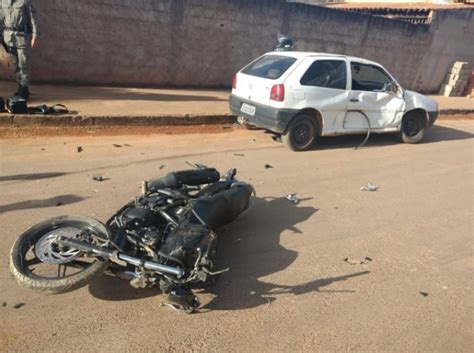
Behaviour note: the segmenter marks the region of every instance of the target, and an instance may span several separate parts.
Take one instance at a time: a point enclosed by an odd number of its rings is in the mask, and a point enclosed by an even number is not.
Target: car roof
[[[357,61],[361,63],[370,64],[380,66],[380,64],[376,62],[366,59],[357,57],[338,54],[319,52],[314,52],[292,51],[275,51],[271,52],[268,52],[263,55],[275,55],[288,56],[300,59],[307,57],[325,57],[342,58],[346,59],[350,61]]]

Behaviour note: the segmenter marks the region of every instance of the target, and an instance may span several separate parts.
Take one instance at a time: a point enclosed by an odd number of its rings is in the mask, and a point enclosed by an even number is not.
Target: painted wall
[[[43,34],[39,48],[33,51],[33,78],[37,82],[131,85],[207,87],[228,87],[235,72],[255,57],[271,49],[278,33],[289,34],[297,40],[297,49],[302,50],[338,53],[364,57],[380,62],[390,70],[405,87],[422,89],[434,87],[434,82],[427,82],[430,70],[420,70],[420,63],[425,62],[435,69],[442,71],[444,62],[458,55],[458,44],[452,43],[451,54],[440,64],[426,58],[431,49],[437,53],[444,40],[451,35],[450,23],[455,20],[447,12],[439,22],[438,30],[432,30],[426,25],[418,25],[365,15],[279,0],[34,0],[41,16]],[[6,54],[0,53],[0,77],[13,78]],[[474,49],[463,48],[460,52],[469,57]],[[472,16],[462,19],[472,24]],[[440,35],[438,42],[433,39]]]
[[[413,83],[414,88],[430,92],[438,92],[441,84],[445,79],[449,66],[455,61],[467,61],[474,69],[474,10],[452,11],[441,10],[433,13],[430,30],[433,34],[433,40],[422,61],[416,79]]]

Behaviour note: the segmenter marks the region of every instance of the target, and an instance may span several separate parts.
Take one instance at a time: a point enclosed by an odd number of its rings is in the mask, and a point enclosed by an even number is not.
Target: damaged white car
[[[401,140],[407,143],[416,143],[422,140],[426,129],[432,126],[439,113],[437,101],[415,92],[403,89],[394,77],[380,64],[356,57],[319,53],[283,51],[267,53],[253,61],[234,76],[232,92],[229,101],[231,111],[239,117],[239,122],[246,125],[254,125],[281,135],[283,141],[294,151],[308,150],[319,136],[330,136],[348,134],[373,133],[399,133]]]

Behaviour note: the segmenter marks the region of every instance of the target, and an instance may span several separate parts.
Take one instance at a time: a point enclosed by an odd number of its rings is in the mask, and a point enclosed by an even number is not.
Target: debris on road
[[[128,144],[124,144],[124,146],[128,147],[132,147],[132,145]]]
[[[160,165],[159,169],[161,170],[166,166],[163,164],[161,165]]]
[[[202,164],[196,163],[189,161],[185,161],[185,163],[189,165],[195,169],[205,169],[208,167]]]
[[[17,303],[19,304],[15,304],[13,307],[14,309],[18,309],[24,306],[26,304],[24,303]]]
[[[425,297],[429,296],[429,293],[427,292],[420,291],[419,293],[423,296]]]
[[[95,181],[101,182],[105,180],[104,179],[102,175],[95,175],[91,178]]]
[[[369,182],[367,185],[360,188],[361,191],[376,191],[380,188],[374,184],[375,183]]]
[[[79,153],[81,153],[83,151],[83,147],[81,146],[77,146],[76,148],[76,152]]]
[[[265,164],[264,167],[265,169],[269,169],[273,168],[273,166],[269,164]]]
[[[63,203],[62,202],[58,202],[58,204],[57,202],[55,206],[58,207],[63,205]]]
[[[3,302],[2,305],[2,307],[6,307],[7,306],[7,302]]]
[[[114,147],[121,148],[122,146],[123,145],[117,144],[112,144]]]
[[[343,260],[346,262],[352,265],[358,265],[367,264],[369,262],[374,261],[369,257],[365,257],[364,260],[358,260],[348,257],[344,258]]]
[[[246,155],[242,153],[234,153],[234,156],[239,156],[243,157]]]
[[[285,197],[286,199],[295,204],[297,204],[301,201],[300,200],[296,195],[298,194],[294,193],[296,194],[289,194],[286,196]]]

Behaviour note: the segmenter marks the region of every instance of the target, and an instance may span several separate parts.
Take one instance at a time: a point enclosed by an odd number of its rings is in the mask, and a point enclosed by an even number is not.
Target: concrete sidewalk
[[[58,103],[65,104],[72,113],[67,115],[46,116],[38,115],[14,116],[7,114],[0,114],[0,125],[43,125],[47,126],[114,125],[176,125],[224,123],[234,122],[235,118],[229,111],[228,102],[229,90],[160,89],[74,86],[48,85],[35,85],[31,87],[32,95],[28,105],[32,106],[44,104],[51,105]],[[449,115],[462,114],[474,114],[474,99],[433,96],[439,102],[442,112]],[[16,89],[16,83],[0,81],[0,96],[5,98],[11,96]]]

